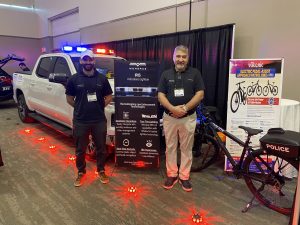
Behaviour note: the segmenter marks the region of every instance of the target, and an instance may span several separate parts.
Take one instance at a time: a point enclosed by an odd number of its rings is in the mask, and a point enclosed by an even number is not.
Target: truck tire
[[[32,118],[28,115],[31,111],[29,110],[25,100],[25,98],[23,94],[21,94],[20,96],[19,94],[17,101],[18,99],[18,112],[20,120],[24,123],[29,123],[34,122],[34,119]]]

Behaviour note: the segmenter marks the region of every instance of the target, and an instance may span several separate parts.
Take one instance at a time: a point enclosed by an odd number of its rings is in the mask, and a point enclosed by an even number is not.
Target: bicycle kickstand
[[[245,213],[252,207],[254,199],[255,199],[255,195],[253,195],[252,199],[250,201],[242,211],[242,213]],[[262,185],[257,191],[259,192],[263,190],[264,189],[264,185]]]
[[[242,208],[242,213],[246,213],[251,207],[255,198],[255,197],[254,195],[249,203],[248,202],[245,208],[243,210]]]

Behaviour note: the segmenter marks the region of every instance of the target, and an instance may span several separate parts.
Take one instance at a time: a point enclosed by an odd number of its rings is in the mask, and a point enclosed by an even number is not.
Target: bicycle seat
[[[260,129],[255,129],[248,127],[244,126],[240,126],[238,127],[246,131],[250,136],[259,134],[260,133],[264,131]]]

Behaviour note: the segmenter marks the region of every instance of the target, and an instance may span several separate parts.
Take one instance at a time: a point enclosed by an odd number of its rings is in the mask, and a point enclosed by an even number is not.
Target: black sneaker
[[[79,172],[77,177],[74,183],[75,188],[76,187],[80,187],[83,183],[83,179],[85,174],[83,172]]]
[[[169,190],[170,189],[177,183],[178,179],[177,177],[167,177],[167,178],[163,186],[164,188]]]
[[[179,183],[180,183],[183,189],[184,190],[188,192],[192,191],[192,186],[190,182],[188,181],[190,180],[183,180],[179,179]]]
[[[99,178],[101,183],[105,184],[109,183],[109,178],[106,174],[105,171],[100,171],[98,174]]]

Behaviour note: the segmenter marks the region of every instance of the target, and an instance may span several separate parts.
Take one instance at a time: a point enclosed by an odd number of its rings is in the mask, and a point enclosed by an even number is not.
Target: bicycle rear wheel
[[[234,113],[238,110],[240,102],[240,98],[239,93],[240,92],[236,91],[232,94],[230,108],[231,106],[231,111]]]
[[[257,200],[267,207],[282,214],[287,215],[291,214],[293,204],[294,196],[297,184],[297,179],[293,178],[294,174],[290,174],[298,170],[298,166],[296,162],[289,159],[285,159],[279,156],[273,154],[269,154],[262,150],[257,150],[250,155],[245,159],[244,166],[244,172],[245,170],[244,178],[247,185],[251,192],[253,193]],[[268,162],[273,171],[269,170],[263,165],[262,161]],[[257,172],[262,170],[264,172]]]
[[[219,147],[217,141],[212,136],[205,134],[204,133],[202,140],[201,139],[198,145],[199,146],[194,146],[193,159],[191,170],[191,172],[198,172],[206,168],[216,161],[218,157],[219,153]]]

